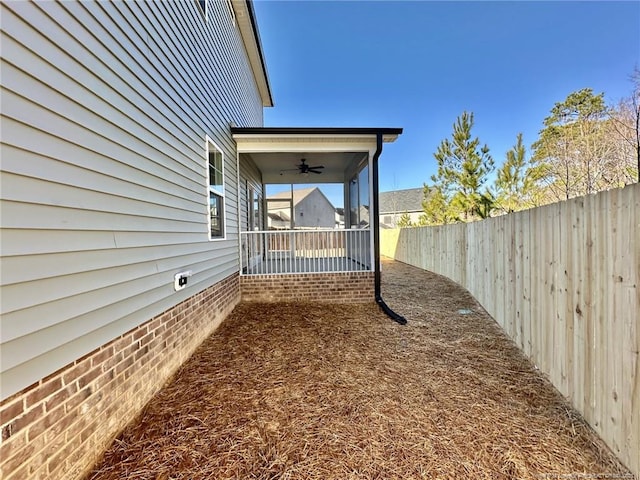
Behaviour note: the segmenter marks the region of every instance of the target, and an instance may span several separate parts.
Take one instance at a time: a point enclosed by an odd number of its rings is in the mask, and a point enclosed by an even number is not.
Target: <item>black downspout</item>
[[[379,220],[379,191],[378,160],[382,152],[383,144],[383,140],[382,133],[377,133],[376,140],[377,144],[372,163],[373,170],[372,174],[373,182],[373,213],[374,245],[374,258],[375,266],[374,270],[375,300],[382,310],[393,320],[402,325],[406,325],[407,320],[393,311],[385,302],[382,298],[381,293],[380,245]]]

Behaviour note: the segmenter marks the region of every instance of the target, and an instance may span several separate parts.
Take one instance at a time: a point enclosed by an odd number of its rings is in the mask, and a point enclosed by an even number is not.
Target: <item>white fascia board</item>
[[[261,51],[260,41],[256,36],[252,23],[247,0],[231,0],[232,6],[234,10],[237,23],[243,42],[262,102],[263,107],[273,107],[273,102],[270,92],[268,76]]]

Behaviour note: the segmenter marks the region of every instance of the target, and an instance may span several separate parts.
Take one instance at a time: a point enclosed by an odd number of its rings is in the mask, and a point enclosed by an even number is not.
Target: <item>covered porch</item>
[[[377,236],[378,223],[377,204],[377,163],[384,142],[393,142],[403,130],[398,128],[232,128],[232,134],[237,146],[238,158],[239,230],[240,276],[374,272],[378,261]],[[310,184],[341,184],[344,219],[329,226],[324,222],[310,223],[309,212],[315,205],[295,205],[293,192],[296,187]],[[280,207],[277,213],[271,212],[267,189],[269,185],[290,186],[291,196],[287,198],[278,197]]]

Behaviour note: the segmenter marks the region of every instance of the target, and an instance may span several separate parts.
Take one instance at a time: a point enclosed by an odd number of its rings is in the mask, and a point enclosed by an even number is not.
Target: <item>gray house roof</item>
[[[297,189],[292,192],[290,190],[277,193],[269,196],[268,199],[271,200],[279,199],[288,200],[291,198],[291,193],[293,193],[293,201],[294,205],[296,205],[309,195],[316,190],[331,204],[322,191],[317,187],[308,187],[310,188]]]
[[[293,205],[296,206],[308,196],[316,191],[324,198],[331,208],[335,210],[335,208],[331,202],[322,191],[319,187],[310,187],[308,188],[298,189],[291,191],[285,191],[270,195],[267,199],[269,202],[268,210],[277,210],[289,208],[289,201],[291,198],[291,193],[293,193]],[[276,201],[282,199],[281,203]]]
[[[414,188],[410,189],[399,190],[379,193],[379,214],[392,213],[417,212],[422,211],[423,192],[423,188]]]

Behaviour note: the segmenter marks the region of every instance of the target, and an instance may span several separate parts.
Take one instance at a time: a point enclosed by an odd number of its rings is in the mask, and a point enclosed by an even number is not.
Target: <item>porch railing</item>
[[[280,274],[367,271],[371,271],[371,245],[369,229],[360,229],[354,230],[337,229],[333,230],[282,230],[241,232],[242,266],[242,275]]]

